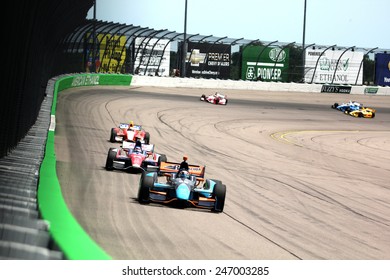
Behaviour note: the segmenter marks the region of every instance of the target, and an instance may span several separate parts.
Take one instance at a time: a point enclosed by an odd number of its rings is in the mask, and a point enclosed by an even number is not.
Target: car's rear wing
[[[126,123],[122,122],[123,123],[120,123],[118,127],[121,129],[126,129],[141,130],[142,128],[142,126],[140,125],[134,125],[131,127],[130,128],[130,123]]]
[[[163,173],[171,173],[178,172],[180,167],[180,163],[174,162],[161,162],[160,167],[160,172]],[[200,178],[204,178],[205,170],[205,166],[197,165],[189,165],[189,173],[195,175],[195,176]]]
[[[120,123],[119,126],[120,129],[127,129],[129,127],[129,123]]]
[[[142,147],[141,147],[143,151],[149,152],[153,153],[154,149],[154,144],[146,144],[142,143]],[[127,149],[134,149],[136,143],[134,142],[127,141],[123,141],[122,146],[122,148]]]

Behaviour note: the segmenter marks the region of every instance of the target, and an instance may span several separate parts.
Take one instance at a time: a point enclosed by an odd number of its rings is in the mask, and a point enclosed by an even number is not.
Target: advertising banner
[[[320,49],[312,50],[314,49],[307,49],[305,55],[305,75],[304,82],[309,83],[316,83],[323,84],[327,83],[340,84],[355,84],[362,85],[363,69],[362,61],[364,54],[363,52],[353,51],[348,51],[344,53],[344,50],[327,50],[324,52]]]
[[[169,40],[165,39],[151,38],[137,37],[135,41],[136,58],[135,59],[135,73],[139,75],[154,76],[169,76],[170,62],[170,52],[171,48]]]
[[[375,83],[380,86],[390,86],[390,54],[380,53],[379,53],[375,55]]]
[[[104,38],[101,42],[100,49],[100,55],[101,59],[100,70],[99,72],[120,73],[125,62],[126,56],[126,49],[125,45],[126,41],[126,36],[110,35]]]
[[[289,60],[289,48],[284,49],[277,47],[251,46],[246,46],[243,52],[242,61],[242,66],[241,79],[244,80],[277,81],[282,82],[287,81],[288,74]]]
[[[86,72],[91,72],[93,65],[95,68],[95,72],[99,72],[103,73],[107,72],[114,73],[120,73],[125,61],[126,55],[126,50],[125,46],[126,38],[125,36],[121,36],[109,34],[100,33],[96,35],[96,41],[94,46],[93,43],[93,37],[89,32],[87,35],[87,45],[85,50],[86,60]],[[95,59],[93,59],[93,51],[95,51]],[[92,49],[96,46],[96,50]]]
[[[321,92],[332,93],[342,93],[349,94],[351,92],[352,88],[352,86],[333,85],[332,85],[322,85]]]
[[[187,47],[186,64],[186,76],[189,77],[215,78],[224,79],[230,79],[231,46],[232,45],[222,44],[198,43],[193,42],[189,42]]]

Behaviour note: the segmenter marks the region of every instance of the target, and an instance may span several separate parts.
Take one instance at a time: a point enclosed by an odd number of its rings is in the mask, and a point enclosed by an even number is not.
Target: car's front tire
[[[116,156],[116,150],[115,152],[114,148],[110,148],[107,155],[106,164],[105,166],[106,170],[111,171],[114,169],[113,166],[113,162]]]
[[[116,142],[115,137],[116,139],[117,134],[114,127],[113,129],[112,127],[110,137],[110,141],[111,143],[115,143]]]
[[[215,212],[223,212],[226,194],[226,185],[223,184],[219,181],[217,181],[213,191],[214,196],[215,200],[214,208],[212,210]]]
[[[143,172],[141,176],[140,182],[137,199],[138,199],[139,203],[143,204],[147,204],[150,203],[150,197],[149,199],[150,191],[150,187],[151,189],[154,185],[154,176],[145,176],[149,173],[146,172]]]

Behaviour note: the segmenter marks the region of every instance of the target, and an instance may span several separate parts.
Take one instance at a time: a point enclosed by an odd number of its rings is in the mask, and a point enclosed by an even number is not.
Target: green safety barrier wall
[[[45,156],[42,162],[40,169],[38,189],[38,206],[43,219],[47,220],[50,224],[49,231],[55,242],[64,254],[65,258],[71,260],[108,260],[112,259],[84,230],[78,223],[69,210],[63,198],[60,185],[56,173],[56,157],[54,144],[55,130],[51,122],[46,144]],[[55,116],[56,111],[57,95],[63,90],[73,87],[103,85],[118,85],[129,86],[133,77],[129,75],[111,74],[76,74],[64,77],[56,81],[54,89],[51,115]]]

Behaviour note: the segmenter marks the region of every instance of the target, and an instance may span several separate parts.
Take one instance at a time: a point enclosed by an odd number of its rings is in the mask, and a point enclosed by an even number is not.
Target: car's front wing
[[[155,183],[153,188],[149,190],[149,197],[151,201],[156,202],[167,204],[176,201],[181,200],[176,197],[175,188],[168,184],[160,183]],[[195,207],[199,208],[203,208],[210,209],[214,207],[215,203],[215,198],[214,198],[211,190],[198,189],[194,189],[192,192],[191,199],[185,200]]]

